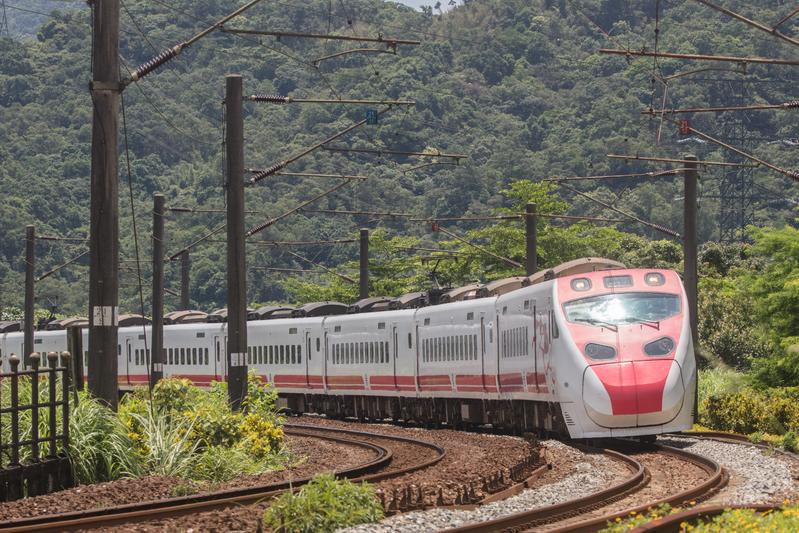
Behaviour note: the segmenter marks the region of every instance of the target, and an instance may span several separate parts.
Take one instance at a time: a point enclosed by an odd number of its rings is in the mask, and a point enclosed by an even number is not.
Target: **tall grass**
[[[196,460],[196,453],[200,441],[190,439],[192,432],[192,424],[189,420],[168,416],[164,416],[149,409],[145,415],[136,414],[132,415],[141,427],[144,438],[143,443],[145,454],[140,454],[143,471],[149,474],[154,475],[181,477],[188,477]]]

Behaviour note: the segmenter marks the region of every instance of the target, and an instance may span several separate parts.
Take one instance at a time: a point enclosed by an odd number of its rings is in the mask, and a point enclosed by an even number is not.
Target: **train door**
[[[306,388],[310,388],[309,366],[310,364],[312,350],[311,352],[312,347],[311,342],[311,332],[309,329],[305,329],[305,344],[306,348],[305,365],[304,364],[305,372],[305,378]]]
[[[227,336],[214,336],[214,370],[215,378],[218,380],[227,378],[227,361],[226,352]]]
[[[538,319],[536,302],[534,299],[531,303],[532,309],[532,329],[533,335],[532,342],[533,346],[532,346],[534,373],[535,392],[540,392],[539,381],[540,383],[539,375],[540,371],[539,362],[538,339],[537,325]],[[528,389],[530,388],[530,384],[528,380]]]
[[[118,365],[118,371],[124,382],[130,385],[130,368],[133,364],[133,337],[124,337],[124,353],[119,354]]]
[[[398,388],[397,379],[398,347],[399,349],[398,338],[398,327],[396,322],[392,324],[392,336],[393,356],[392,360],[393,376],[393,382],[395,390]]]
[[[480,312],[480,331],[479,340],[480,344],[479,348],[480,352],[481,370],[481,380],[483,391],[487,390],[486,389],[486,379],[485,367],[486,349],[485,326],[485,312]]]

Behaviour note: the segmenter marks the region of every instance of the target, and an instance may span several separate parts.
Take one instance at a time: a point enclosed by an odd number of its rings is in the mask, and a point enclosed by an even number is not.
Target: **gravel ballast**
[[[461,526],[470,523],[487,521],[520,512],[560,503],[599,491],[618,480],[618,476],[629,472],[604,455],[585,453],[558,441],[544,441],[543,444],[560,465],[568,465],[564,470],[549,477],[550,483],[538,485],[523,491],[519,494],[501,501],[490,503],[473,510],[466,510],[439,508],[426,511],[401,514],[390,517],[377,524],[371,524],[339,530],[339,533],[412,533],[424,531],[433,531]]]
[[[688,437],[665,437],[658,440],[661,444],[681,448],[693,453],[710,458],[729,470],[730,474],[730,481],[727,487],[711,500],[716,503],[733,504],[780,503],[787,497],[795,497],[798,489],[795,477],[793,461],[779,453],[743,443],[732,443],[706,439],[696,439]]]

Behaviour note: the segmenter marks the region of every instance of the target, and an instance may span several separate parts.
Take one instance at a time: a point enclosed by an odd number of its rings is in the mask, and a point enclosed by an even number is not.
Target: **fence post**
[[[57,457],[57,443],[56,396],[56,383],[57,373],[56,369],[58,357],[57,352],[48,352],[47,357],[48,361],[49,381],[49,399],[48,403],[49,411],[49,431],[50,449],[49,458],[53,458]]]
[[[62,388],[62,456],[66,459],[61,463],[62,469],[58,478],[61,488],[75,485],[72,473],[72,467],[66,458],[68,457],[70,412],[69,398],[70,382],[71,378],[70,374],[71,368],[71,355],[69,351],[62,351],[61,356],[63,369]],[[77,406],[77,392],[72,389],[75,393],[75,406]]]
[[[31,461],[35,463],[39,461],[39,382],[40,353],[34,352],[29,355],[30,366],[33,372],[30,377],[31,395]],[[28,478],[28,495],[33,496],[40,494],[39,489],[39,478],[36,474]]]
[[[9,359],[12,373],[11,380],[11,440],[10,444],[11,454],[11,460],[8,467],[17,469],[20,467],[19,458],[19,409],[18,375],[20,359],[17,355],[12,353]],[[14,500],[22,497],[22,481],[21,477],[14,476],[9,483],[8,492],[9,499]]]

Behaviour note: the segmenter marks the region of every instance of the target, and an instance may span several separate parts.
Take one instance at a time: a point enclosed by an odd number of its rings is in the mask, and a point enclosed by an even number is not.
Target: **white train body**
[[[667,270],[623,269],[586,273],[542,282],[498,296],[406,310],[322,317],[255,321],[248,322],[248,368],[276,387],[284,403],[296,410],[366,418],[386,418],[448,423],[452,425],[490,423],[522,430],[550,430],[578,438],[649,435],[686,429],[692,425],[696,371],[685,296],[678,274]],[[227,377],[226,323],[165,326],[165,377],[184,377],[202,386]],[[124,389],[148,384],[150,327],[119,328],[119,385]],[[37,352],[66,350],[65,331],[35,332]],[[22,333],[7,333],[0,338],[0,356],[7,371],[7,354],[22,352]],[[83,331],[83,347],[88,347],[87,332]]]

